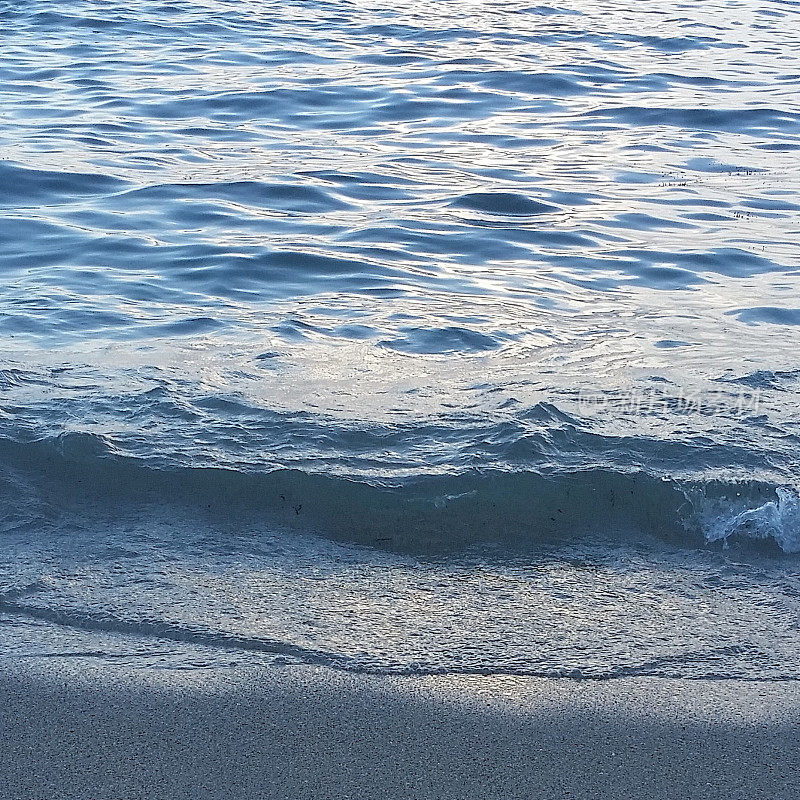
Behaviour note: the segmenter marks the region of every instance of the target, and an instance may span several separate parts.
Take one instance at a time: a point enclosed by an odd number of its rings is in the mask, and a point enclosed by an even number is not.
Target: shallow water
[[[512,672],[610,677],[623,674],[794,678],[800,675],[798,451],[800,237],[800,2],[658,3],[571,0],[550,7],[511,2],[340,0],[329,2],[66,2],[0,2],[0,270],[0,636],[12,656],[74,653],[187,666],[263,656],[308,660],[354,670]]]

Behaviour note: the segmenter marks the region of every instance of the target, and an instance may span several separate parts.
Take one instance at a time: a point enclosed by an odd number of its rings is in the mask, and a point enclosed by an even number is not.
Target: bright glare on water
[[[460,0],[248,0],[0,2],[0,636],[7,654],[108,654],[185,666],[267,655],[358,670],[799,678],[800,440],[800,2],[782,0],[695,3],[567,0],[552,5]]]

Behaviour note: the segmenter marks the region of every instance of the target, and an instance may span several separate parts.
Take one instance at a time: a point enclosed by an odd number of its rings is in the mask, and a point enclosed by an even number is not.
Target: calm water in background
[[[4,656],[127,658],[132,663],[222,668],[246,657],[308,662],[367,671],[516,673],[605,677],[634,674],[800,678],[800,505],[796,488],[800,439],[800,3],[778,0],[660,4],[572,0],[552,5],[435,0],[98,2],[0,2],[0,640]]]

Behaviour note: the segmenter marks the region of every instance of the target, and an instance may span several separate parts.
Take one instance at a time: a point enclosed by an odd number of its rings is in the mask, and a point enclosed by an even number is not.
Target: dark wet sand
[[[96,666],[85,669],[59,663],[22,672],[4,666],[0,679],[0,796],[5,800],[45,798],[107,799],[250,798],[555,798],[726,798],[798,798],[800,792],[800,691],[795,684],[629,679],[601,683],[564,680],[447,677],[408,679],[351,676],[322,669],[287,667],[236,669],[216,673],[131,670]]]

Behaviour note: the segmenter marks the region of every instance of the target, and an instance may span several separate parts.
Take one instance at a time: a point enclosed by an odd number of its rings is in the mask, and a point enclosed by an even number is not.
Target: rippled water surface
[[[800,445],[800,3],[783,0],[691,3],[569,0],[553,5],[452,0],[97,2],[0,2],[0,631],[9,653],[114,655],[186,665],[264,653],[358,670],[511,672],[588,675],[659,674],[795,678],[800,676],[798,449]]]

